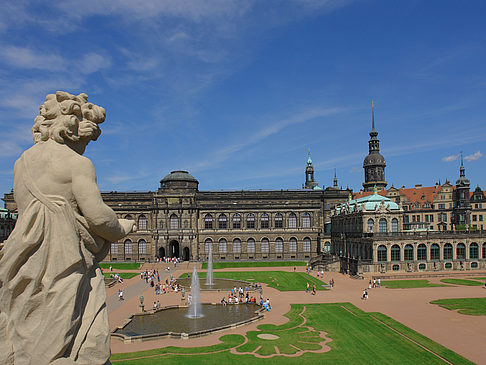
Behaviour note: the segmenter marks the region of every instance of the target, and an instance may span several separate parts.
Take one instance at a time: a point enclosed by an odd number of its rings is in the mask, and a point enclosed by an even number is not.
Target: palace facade
[[[331,219],[332,235],[331,255],[339,260],[339,271],[355,275],[367,272],[410,272],[452,270],[469,270],[486,269],[486,231],[484,231],[486,216],[486,196],[479,186],[471,193],[470,182],[466,177],[462,156],[458,179],[454,187],[448,180],[443,184],[438,183],[430,187],[398,188],[392,187],[387,190],[384,176],[385,160],[379,152],[379,143],[372,115],[372,129],[370,133],[369,152],[364,161],[365,178],[364,189],[333,210]],[[315,260],[317,265],[325,265],[325,260]],[[336,259],[327,261],[338,264]]]
[[[129,234],[123,241],[112,243],[106,261],[152,261],[159,257],[178,257],[184,260],[207,260],[209,245],[213,246],[213,256],[215,260],[307,260],[325,250],[330,251],[330,213],[333,208],[347,199],[351,191],[338,189],[336,178],[333,186],[325,189],[320,188],[314,178],[312,161],[309,156],[305,172],[306,181],[302,189],[288,190],[202,191],[198,189],[199,182],[186,171],[173,171],[162,179],[158,190],[143,192],[102,192],[103,201],[115,211],[119,218],[132,219],[137,222],[138,232]],[[4,200],[9,210],[16,210],[12,192],[5,195]]]

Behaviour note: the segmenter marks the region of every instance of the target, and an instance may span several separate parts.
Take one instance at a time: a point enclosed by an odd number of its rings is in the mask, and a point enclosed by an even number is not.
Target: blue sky
[[[246,0],[131,1],[95,0],[51,2],[3,0],[0,16],[0,122],[2,133],[0,153],[0,191],[9,192],[13,184],[13,163],[32,143],[30,129],[46,94],[61,90],[73,93],[86,92],[90,100],[108,110],[100,139],[89,145],[86,154],[95,164],[100,188],[105,191],[156,190],[160,179],[173,170],[186,169],[200,181],[200,190],[225,189],[292,189],[301,187],[309,147],[319,185],[330,186],[336,167],[340,186],[359,190],[363,181],[362,162],[367,153],[371,116],[371,99],[375,104],[375,121],[387,165],[386,180],[396,186],[430,185],[447,178],[455,183],[459,172],[459,151],[464,151],[466,172],[473,186],[485,187],[486,95],[486,3],[482,1],[456,1]]]

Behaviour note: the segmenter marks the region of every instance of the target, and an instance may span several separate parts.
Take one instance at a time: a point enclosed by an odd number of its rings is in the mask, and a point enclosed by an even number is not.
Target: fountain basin
[[[235,328],[242,325],[253,322],[263,317],[261,306],[253,303],[246,304],[228,305],[224,306],[219,304],[202,304],[202,309],[203,317],[197,318],[187,318],[188,307],[184,306],[171,306],[163,308],[153,312],[136,314],[132,315],[128,321],[121,327],[114,330],[110,336],[121,339],[125,342],[138,342],[166,337],[186,339],[206,335],[218,331],[230,328]]]
[[[206,278],[200,278],[199,281],[200,291],[228,291],[233,288],[246,287],[250,290],[254,290],[254,283],[246,281],[229,279],[219,278],[213,278],[214,285],[206,285]],[[191,286],[191,278],[178,278],[175,282],[187,289]]]

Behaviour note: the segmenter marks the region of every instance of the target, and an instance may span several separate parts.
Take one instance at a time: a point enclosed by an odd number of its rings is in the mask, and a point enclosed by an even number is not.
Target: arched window
[[[368,229],[367,227],[367,229],[369,233],[373,233],[374,229],[374,220],[370,218],[369,220],[368,218],[367,224]]]
[[[251,238],[247,240],[247,252],[250,253],[254,253],[255,251],[255,240],[252,238]]]
[[[387,220],[385,218],[381,218],[379,221],[379,232],[382,233],[387,233]]]
[[[443,254],[444,260],[452,260],[453,258],[453,247],[450,243],[446,243],[444,246],[444,252]]]
[[[396,244],[391,247],[391,261],[400,261],[400,246]]]
[[[407,261],[413,261],[414,259],[414,249],[412,245],[411,244],[407,244],[404,249],[404,260]]]
[[[209,254],[210,248],[210,247],[212,244],[212,240],[209,238],[207,238],[204,243],[204,249],[206,254]]]
[[[204,218],[205,225],[205,229],[212,229],[213,227],[213,218],[211,214],[206,214]]]
[[[275,252],[283,252],[283,242],[282,238],[278,237],[275,242]]]
[[[283,228],[283,217],[281,213],[276,213],[275,216],[275,228]]]
[[[141,239],[138,242],[138,250],[139,254],[146,254],[147,252],[147,244],[145,240]]]
[[[132,242],[130,239],[126,239],[124,243],[124,249],[125,255],[131,255],[133,253],[133,249]]]
[[[268,229],[269,227],[269,217],[267,213],[262,213],[260,217],[260,222],[262,230],[263,229]]]
[[[111,243],[111,254],[113,255],[117,255],[118,253],[118,243]]]
[[[326,253],[330,253],[331,249],[331,243],[328,241],[326,241],[324,245],[324,252]]]
[[[482,248],[482,258],[485,259],[486,259],[486,243],[483,243]]]
[[[219,253],[226,253],[227,251],[227,240],[223,238],[219,240]]]
[[[241,251],[241,240],[237,238],[236,237],[233,241],[233,252],[236,253],[240,253]]]
[[[459,260],[465,260],[465,245],[463,243],[459,243],[457,246],[456,251],[456,259]]]
[[[179,227],[179,219],[177,215],[176,214],[172,214],[170,217],[170,223],[169,221],[170,227],[170,229],[178,229]]]
[[[247,216],[246,220],[247,222],[247,228],[250,229],[254,229],[255,227],[255,218],[254,214],[250,213]]]
[[[430,254],[430,259],[433,260],[440,260],[440,248],[438,244],[433,244],[431,245]]]
[[[421,244],[418,246],[417,253],[417,260],[421,260],[422,261],[427,260],[427,248],[425,244]]]
[[[311,226],[311,218],[310,214],[306,212],[306,213],[303,214],[302,219],[302,227],[305,228],[310,228]]]
[[[305,237],[303,241],[303,252],[310,252],[311,250],[311,241],[309,237]]]
[[[294,213],[290,213],[288,219],[288,228],[296,228],[297,226],[297,218],[295,214]]]
[[[386,262],[387,260],[387,250],[386,246],[382,245],[380,245],[377,249],[377,256],[378,262]]]
[[[233,229],[240,229],[241,227],[241,218],[240,214],[236,213],[233,216],[232,223],[233,221]]]
[[[289,252],[297,252],[297,242],[296,238],[292,237],[291,239],[290,237],[289,244]]]
[[[140,215],[138,219],[138,230],[147,230],[148,222],[147,218],[143,215]]]
[[[469,258],[472,259],[478,259],[479,257],[479,248],[477,243],[471,243],[469,247]]]
[[[132,216],[129,214],[127,214],[124,219],[131,220],[133,220]]]
[[[393,217],[391,224],[392,233],[397,233],[398,231],[398,219],[394,218]]]
[[[268,238],[263,238],[261,241],[261,252],[264,253],[268,253],[269,251],[269,242]]]
[[[220,214],[218,218],[218,225],[219,229],[227,229],[227,218],[225,214]]]

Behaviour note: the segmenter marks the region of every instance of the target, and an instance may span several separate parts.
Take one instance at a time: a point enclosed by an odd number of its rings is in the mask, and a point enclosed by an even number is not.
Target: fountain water
[[[199,318],[203,316],[201,309],[200,294],[200,288],[199,279],[196,268],[194,265],[192,276],[191,287],[191,295],[192,299],[189,305],[188,312],[187,316],[191,318]]]
[[[206,284],[207,286],[211,286],[214,285],[213,274],[213,266],[212,249],[212,245],[210,242],[209,247],[208,266],[206,280]]]

